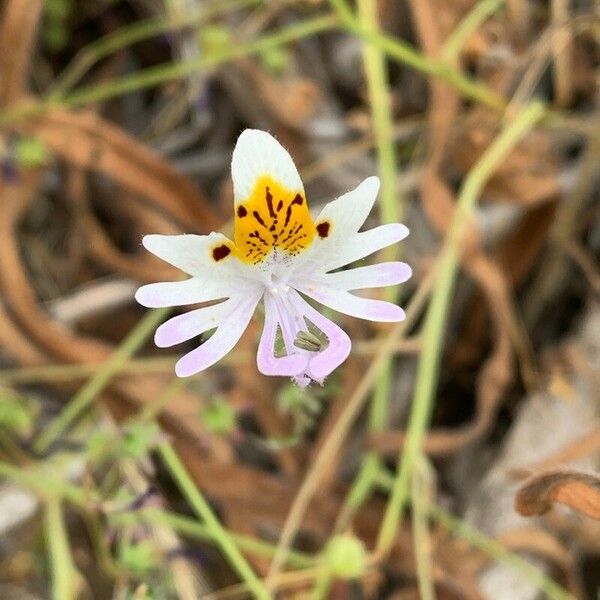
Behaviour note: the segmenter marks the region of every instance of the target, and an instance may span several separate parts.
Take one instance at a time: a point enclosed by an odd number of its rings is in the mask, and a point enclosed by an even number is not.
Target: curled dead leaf
[[[539,474],[532,477],[521,486],[515,497],[515,509],[523,516],[541,515],[551,509],[554,503],[563,504],[593,519],[600,519],[600,476],[592,473],[563,469],[558,469]]]

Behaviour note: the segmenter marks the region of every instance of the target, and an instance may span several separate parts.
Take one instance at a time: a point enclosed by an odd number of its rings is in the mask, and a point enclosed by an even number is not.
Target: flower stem
[[[45,514],[45,536],[51,565],[52,579],[52,600],[72,600],[75,596],[75,571],[72,561],[67,532],[64,524],[61,504],[61,500],[57,497],[50,497],[47,502]]]
[[[147,521],[156,525],[164,525],[183,535],[196,538],[205,541],[214,541],[214,531],[207,525],[185,516],[159,509],[147,508],[140,511],[125,512],[117,514],[111,517],[111,521],[116,524],[132,524]],[[253,537],[225,530],[230,539],[240,548],[249,553],[259,556],[272,557],[275,552],[275,547],[267,542]],[[304,568],[315,566],[317,559],[300,552],[290,551],[288,558],[289,567]]]
[[[480,27],[483,22],[495,12],[504,4],[504,0],[480,0],[472,8],[455,28],[444,44],[440,55],[449,62],[457,58],[465,44],[474,32]]]
[[[400,40],[379,33],[366,27],[354,17],[344,0],[330,0],[346,29],[372,44],[390,57],[423,73],[440,79],[451,85],[465,96],[470,98],[497,110],[502,111],[506,108],[506,101],[492,89],[471,79],[455,69],[444,60],[427,58],[410,45]]]
[[[400,222],[404,200],[399,195],[396,177],[397,160],[393,132],[393,118],[387,73],[385,55],[373,44],[365,43],[363,47],[363,56],[364,70],[367,83],[372,116],[373,130],[377,149],[378,171],[381,177],[380,222],[385,223]],[[369,431],[375,432],[384,428],[387,421],[392,375],[392,360],[388,357],[382,365],[374,389],[369,409]],[[349,504],[360,505],[369,493],[380,465],[377,453],[369,452],[364,456],[356,479],[349,493]],[[379,24],[377,12],[377,0],[359,0],[357,4],[359,19],[365,27],[374,32],[379,32]],[[394,260],[398,253],[392,246],[382,253],[385,260]],[[388,287],[385,292],[385,300],[395,301],[396,290]]]
[[[169,309],[158,309],[147,313],[130,333],[97,373],[77,392],[66,406],[59,414],[47,427],[38,438],[33,445],[35,451],[40,454],[45,453],[60,436],[92,403],[95,399],[106,387],[112,379],[119,371],[124,362],[138,350],[168,313]]]
[[[193,482],[171,445],[163,441],[158,447],[158,451],[166,467],[182,493],[198,516],[202,519],[212,538],[220,548],[225,556],[252,593],[254,597],[260,600],[270,599],[271,595],[254,572],[231,538],[218,520],[209,504]]]
[[[123,78],[79,89],[59,100],[51,98],[47,100],[24,102],[0,114],[0,127],[20,120],[38,115],[56,106],[64,106],[75,107],[98,102],[134,91],[155,86],[170,81],[182,78],[194,73],[203,73],[215,68],[231,60],[260,52],[331,29],[339,22],[335,15],[324,15],[296,23],[274,33],[244,44],[233,44],[221,51],[184,62],[168,63],[145,69]]]
[[[553,580],[517,554],[509,550],[497,541],[488,537],[466,522],[448,513],[441,508],[430,504],[426,509],[433,519],[467,541],[474,547],[483,551],[500,563],[504,564],[518,572],[551,600],[575,600],[573,596]]]
[[[453,218],[445,240],[439,265],[438,278],[425,319],[423,330],[423,346],[418,366],[413,403],[409,419],[407,439],[398,461],[398,469],[377,542],[378,555],[386,554],[390,548],[402,518],[402,513],[408,496],[412,470],[416,459],[420,454],[423,440],[429,421],[437,386],[442,344],[448,311],[460,258],[460,242],[469,222],[478,199],[486,183],[495,170],[524,135],[539,121],[544,117],[546,110],[543,104],[535,101],[522,110],[502,131],[467,176],[460,192]]]
[[[226,2],[187,14],[181,18],[171,18],[163,16],[141,20],[129,26],[120,28],[116,31],[98,39],[83,48],[66,67],[52,84],[49,93],[49,97],[58,100],[76,85],[93,66],[103,59],[117,51],[152,37],[175,30],[185,28],[197,26],[203,22],[220,14],[235,10],[260,4],[262,0],[236,0]]]

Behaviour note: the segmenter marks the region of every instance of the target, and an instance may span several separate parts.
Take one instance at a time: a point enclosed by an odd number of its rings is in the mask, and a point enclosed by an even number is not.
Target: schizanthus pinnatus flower
[[[258,368],[264,375],[292,376],[303,387],[313,380],[321,382],[348,357],[352,342],[343,330],[311,306],[301,294],[342,313],[371,321],[394,322],[404,320],[404,311],[395,304],[354,295],[349,291],[400,284],[411,276],[411,268],[403,262],[388,262],[342,270],[336,270],[401,240],[408,234],[408,229],[400,223],[385,224],[359,233],[374,204],[379,186],[378,177],[369,177],[356,188],[326,205],[314,221],[309,211],[303,185],[291,156],[270,134],[257,130],[246,130],[240,135],[233,153],[232,174],[234,189],[235,228],[233,241],[218,232],[207,235],[148,235],[143,238],[145,249],[192,276],[185,281],[157,283],[143,286],[136,293],[137,302],[147,307],[181,306],[212,301],[220,302],[173,317],[158,328],[154,340],[159,347],[168,347],[189,340],[209,330],[216,329],[210,338],[176,362],[176,374],[182,377],[190,376],[214,364],[233,348],[247,327],[260,300],[264,302],[265,320],[257,355]],[[276,351],[276,341],[283,342],[285,353]]]

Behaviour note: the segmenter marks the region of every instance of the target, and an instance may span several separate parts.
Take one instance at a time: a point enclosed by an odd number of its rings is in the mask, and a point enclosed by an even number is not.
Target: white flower
[[[173,317],[158,328],[154,340],[159,347],[168,347],[189,340],[211,329],[217,328],[210,338],[178,361],[175,368],[178,377],[190,376],[214,364],[233,348],[247,327],[260,300],[264,299],[265,321],[257,356],[258,369],[264,374],[290,376],[303,386],[314,380],[321,382],[348,357],[352,343],[344,331],[308,304],[301,294],[342,313],[373,321],[394,322],[404,319],[404,311],[395,304],[354,295],[349,291],[402,283],[411,276],[411,268],[403,262],[388,262],[340,271],[336,270],[401,240],[409,233],[403,224],[386,224],[364,232],[358,232],[373,207],[379,186],[379,179],[371,176],[353,190],[325,206],[313,222],[298,172],[289,154],[270,134],[257,130],[246,130],[240,135],[233,153],[232,172],[234,191],[235,227],[233,242],[219,232],[208,235],[148,235],[143,238],[145,249],[192,276],[184,281],[159,283],[142,286],[136,293],[137,302],[147,307],[179,306],[222,300],[217,303]],[[276,355],[275,346],[277,335],[286,348],[283,356]]]

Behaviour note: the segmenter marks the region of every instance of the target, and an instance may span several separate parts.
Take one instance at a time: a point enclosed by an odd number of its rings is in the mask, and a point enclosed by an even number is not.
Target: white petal
[[[157,308],[173,306],[180,306],[216,300],[228,297],[239,290],[238,286],[232,284],[230,279],[222,279],[193,278],[182,281],[154,283],[142,286],[137,291],[135,295],[136,300],[142,305],[149,308]]]
[[[402,262],[385,262],[327,274],[321,277],[321,281],[327,286],[338,289],[352,290],[382,287],[399,284],[408,280],[412,273],[410,266]]]
[[[258,178],[264,175],[269,175],[290,190],[303,193],[304,189],[299,175],[291,156],[275,138],[266,132],[259,130],[247,129],[242,132],[237,141],[232,158],[232,174],[235,203],[242,202],[250,196]]]
[[[321,266],[325,272],[350,264],[390,245],[398,242],[406,237],[409,232],[407,227],[399,223],[392,223],[379,226],[367,231],[358,233],[345,240],[337,246],[335,253],[331,252],[322,261]]]
[[[155,334],[155,342],[158,347],[169,347],[188,340],[220,325],[235,309],[240,303],[240,298],[238,297],[207,307],[200,308],[174,317],[168,320],[159,327]]]
[[[210,277],[223,279],[229,277],[241,277],[247,275],[247,268],[231,253],[224,258],[215,261],[213,251],[222,247],[232,248],[233,244],[226,236],[214,232],[209,235],[186,234],[182,235],[166,235],[154,234],[144,236],[142,242],[145,248],[163,260],[193,276],[204,278]]]
[[[275,357],[274,352],[278,322],[278,311],[274,301],[268,293],[264,298],[265,308],[265,319],[264,326],[259,345],[257,355],[257,364],[259,371],[265,375],[274,376],[294,376],[304,372],[308,364],[308,357],[299,353],[290,353],[286,356],[280,357]]]
[[[395,322],[402,321],[405,317],[404,311],[398,306],[388,302],[358,297],[353,295],[348,292],[331,288],[324,286],[305,284],[295,288],[317,301],[339,312],[352,316],[372,321],[383,322]]]
[[[243,300],[221,324],[213,335],[199,347],[184,356],[176,363],[175,370],[178,377],[186,377],[199,372],[211,366],[232,350],[246,329],[260,298],[259,294],[253,294]]]
[[[353,190],[348,192],[337,199],[327,204],[315,220],[316,225],[323,222],[329,222],[331,226],[329,237],[324,241],[331,243],[346,239],[357,232],[366,220],[373,207],[380,185],[378,177],[373,176],[364,180]]]

